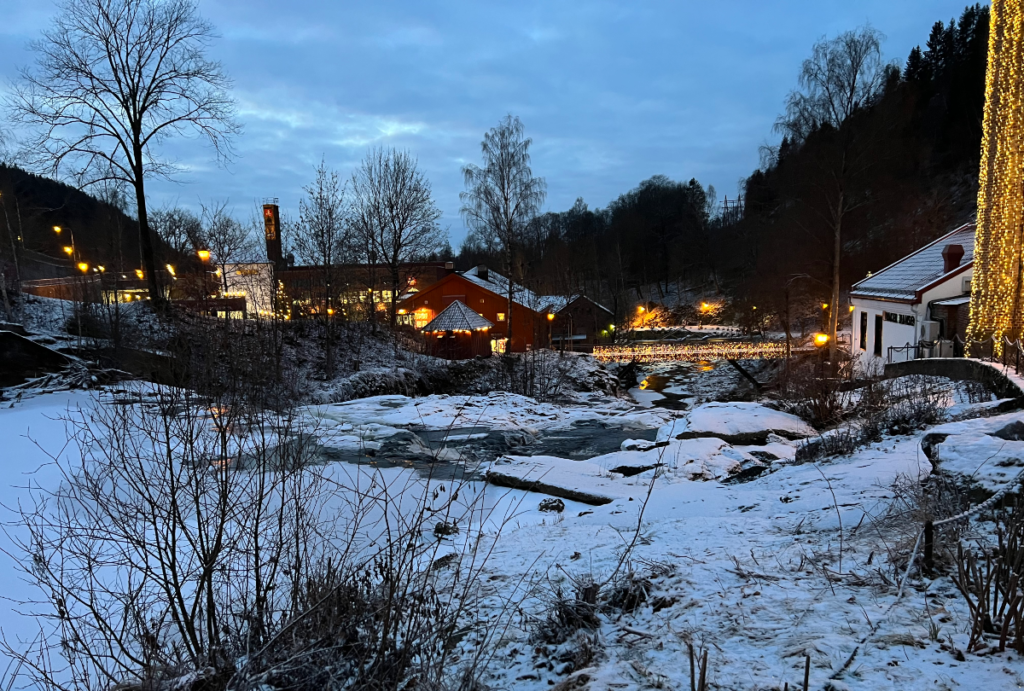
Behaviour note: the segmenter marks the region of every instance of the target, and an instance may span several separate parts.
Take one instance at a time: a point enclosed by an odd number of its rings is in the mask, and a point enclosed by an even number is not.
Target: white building
[[[850,292],[852,309],[853,355],[865,368],[877,357],[883,362],[903,361],[925,353],[917,353],[913,347],[925,342],[963,337],[967,324],[973,263],[975,227],[973,223],[962,226],[902,259],[854,284]],[[929,350],[928,355],[944,355],[948,353]],[[934,347],[952,349],[948,343]]]
[[[275,288],[274,264],[267,262],[251,262],[247,263],[231,263],[224,266],[223,297],[246,297],[246,314],[217,315],[236,317],[248,316],[250,318],[273,316]]]

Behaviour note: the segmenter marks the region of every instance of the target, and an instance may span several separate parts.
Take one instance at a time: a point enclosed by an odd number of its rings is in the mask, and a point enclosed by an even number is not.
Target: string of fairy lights
[[[726,342],[693,344],[675,343],[598,346],[594,347],[593,356],[600,361],[627,361],[634,360],[640,363],[671,361],[700,362],[710,362],[718,360],[748,360],[779,359],[787,357],[786,343],[767,341],[765,342]]]
[[[979,340],[994,337],[997,348],[1001,348],[1004,336],[1014,340],[1022,338],[1022,240],[1021,233],[1024,208],[1024,171],[1022,167],[1024,152],[1024,41],[1024,11],[1020,0],[993,0],[990,9],[990,28],[978,201],[978,221],[976,233],[969,327],[970,338]]]

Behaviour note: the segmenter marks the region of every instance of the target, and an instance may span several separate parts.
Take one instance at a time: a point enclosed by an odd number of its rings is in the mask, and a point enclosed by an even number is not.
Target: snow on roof
[[[559,312],[564,309],[577,300],[582,298],[587,300],[602,310],[612,315],[612,311],[588,297],[582,294],[573,294],[575,295],[561,296],[557,295],[541,296],[538,298],[542,307],[553,312]]]
[[[509,279],[491,270],[486,270],[487,276],[486,281],[478,275],[478,267],[474,267],[460,274],[465,278],[479,286],[496,294],[507,298],[509,291]],[[543,299],[528,289],[513,282],[512,284],[513,302],[520,305],[536,311],[541,311],[545,306]]]
[[[453,302],[424,327],[423,331],[429,332],[446,331],[468,331],[482,329],[488,329],[494,326],[491,322],[472,310],[461,301],[457,300]]]
[[[559,312],[579,296],[573,295],[567,296],[549,295],[547,296],[539,296],[540,303],[544,308],[554,312]]]
[[[962,226],[856,284],[851,288],[851,295],[855,297],[884,298],[900,300],[915,300],[918,291],[947,275],[944,268],[943,250],[949,245],[957,244],[963,247],[964,255],[955,272],[973,261],[975,228],[975,224],[971,223]]]

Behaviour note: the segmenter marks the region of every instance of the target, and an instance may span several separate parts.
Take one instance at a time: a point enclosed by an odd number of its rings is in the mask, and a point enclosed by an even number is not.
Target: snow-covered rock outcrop
[[[792,440],[814,436],[816,432],[810,425],[795,415],[779,411],[751,402],[711,402],[695,408],[684,418],[668,422],[659,429],[657,438],[659,442],[668,440],[713,437],[735,444],[766,444],[770,434]]]
[[[979,418],[944,424],[931,429],[922,441],[922,447],[926,455],[943,472],[957,474],[977,483],[986,489],[994,491],[1015,478],[1024,470],[1024,412],[1017,412],[985,418]]]

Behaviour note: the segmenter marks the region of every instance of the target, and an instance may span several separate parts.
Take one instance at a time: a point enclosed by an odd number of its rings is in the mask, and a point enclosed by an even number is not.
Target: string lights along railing
[[[629,345],[595,346],[593,356],[600,361],[623,361],[632,360],[642,363],[670,361],[681,361],[694,362],[722,360],[742,360],[781,359],[787,356],[786,343],[770,342],[732,342],[689,344],[684,343]]]

